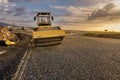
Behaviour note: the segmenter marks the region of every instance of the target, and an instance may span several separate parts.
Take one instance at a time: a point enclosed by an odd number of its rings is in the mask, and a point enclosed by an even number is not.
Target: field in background
[[[83,36],[94,37],[109,38],[118,39],[120,39],[120,32],[88,32],[84,34],[83,35]]]
[[[120,32],[104,32],[100,31],[102,32],[98,31],[86,31],[72,30],[66,30],[66,33],[69,34],[77,34],[81,36],[95,37],[106,38],[120,39]]]

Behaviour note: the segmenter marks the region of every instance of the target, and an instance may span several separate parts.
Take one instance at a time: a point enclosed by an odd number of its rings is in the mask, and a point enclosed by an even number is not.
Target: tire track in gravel
[[[21,60],[17,70],[13,78],[11,79],[14,80],[21,80],[21,76],[22,76],[26,67],[26,65],[31,54],[31,50],[26,50],[26,51],[22,59]],[[30,44],[27,46],[30,47],[32,45]]]

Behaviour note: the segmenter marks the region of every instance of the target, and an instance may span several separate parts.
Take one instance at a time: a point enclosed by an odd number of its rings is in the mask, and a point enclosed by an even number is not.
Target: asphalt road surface
[[[17,66],[20,62],[22,57],[23,57],[26,50],[28,46],[27,46],[31,38],[30,36],[22,34],[19,34],[20,42],[15,45],[11,46],[4,47],[6,46],[0,46],[0,80],[11,80],[11,77],[13,77],[13,75],[16,71],[17,70]]]
[[[61,45],[49,47],[42,47],[30,49],[30,51],[28,54],[29,56],[25,62],[24,69],[22,69],[21,74],[17,80],[120,80],[120,40],[114,39],[96,38],[86,37],[82,37],[78,35],[70,35],[65,38]]]

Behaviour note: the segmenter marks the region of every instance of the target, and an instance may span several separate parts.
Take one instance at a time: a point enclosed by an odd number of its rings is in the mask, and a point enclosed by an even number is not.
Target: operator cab
[[[37,25],[40,26],[50,26],[51,24],[51,20],[53,20],[53,18],[50,14],[50,12],[41,12],[37,13],[38,14],[34,17],[34,21],[37,21]]]

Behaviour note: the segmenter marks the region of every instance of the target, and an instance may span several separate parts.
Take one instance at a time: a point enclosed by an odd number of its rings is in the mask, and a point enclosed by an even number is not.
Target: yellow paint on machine
[[[66,35],[64,30],[51,30],[47,31],[33,31],[33,39],[42,38],[57,37],[62,37]]]
[[[52,26],[38,26],[39,30],[41,28],[50,28]]]
[[[15,42],[8,40],[5,41],[6,45],[10,46],[8,45],[15,45]]]

